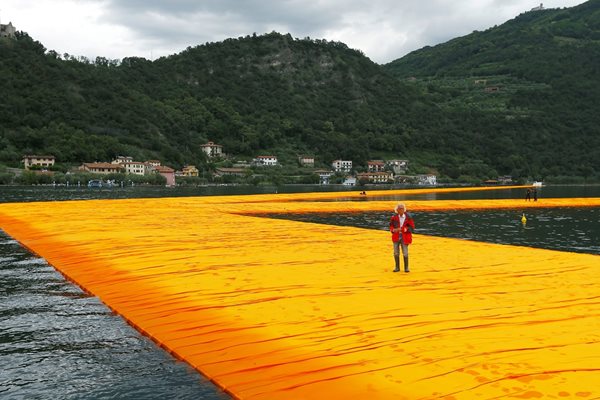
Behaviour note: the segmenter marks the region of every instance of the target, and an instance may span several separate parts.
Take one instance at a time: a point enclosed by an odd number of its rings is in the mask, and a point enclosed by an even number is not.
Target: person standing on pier
[[[389,227],[392,234],[392,239],[394,252],[395,268],[392,272],[400,272],[399,261],[400,248],[401,248],[404,260],[404,272],[409,273],[409,268],[408,247],[412,242],[412,234],[415,228],[414,220],[410,214],[406,212],[406,206],[402,203],[398,203],[395,208],[395,214],[391,217]]]

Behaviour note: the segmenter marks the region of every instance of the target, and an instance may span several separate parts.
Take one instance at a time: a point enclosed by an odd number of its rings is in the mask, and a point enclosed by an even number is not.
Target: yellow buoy
[[[523,212],[522,216],[521,221],[523,225],[525,225],[527,221],[527,219],[524,214]]]

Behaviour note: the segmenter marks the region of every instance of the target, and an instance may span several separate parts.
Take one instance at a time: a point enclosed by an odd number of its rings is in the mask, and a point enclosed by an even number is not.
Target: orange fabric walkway
[[[0,204],[0,228],[42,257],[70,279],[98,297],[140,331],[214,381],[234,397],[244,399],[392,399],[600,398],[600,260],[598,256],[416,235],[411,250],[411,274],[393,274],[389,232],[264,218],[252,214],[267,212],[343,212],[393,209],[394,201],[340,202],[319,200],[336,198],[331,194],[300,194]],[[468,208],[515,208],[519,214],[523,207],[600,206],[600,199],[545,199],[536,203],[519,200],[406,201],[409,211]]]

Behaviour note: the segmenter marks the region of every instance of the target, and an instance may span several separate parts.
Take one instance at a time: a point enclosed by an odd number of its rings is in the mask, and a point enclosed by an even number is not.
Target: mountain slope
[[[592,0],[574,8],[545,10],[525,13],[500,26],[465,36],[434,47],[426,47],[384,66],[388,72],[400,79],[418,77],[415,84],[437,99],[437,103],[451,115],[456,114],[467,118],[466,130],[480,129],[478,134],[484,158],[501,169],[510,169],[546,175],[574,174],[589,177],[600,171],[600,117],[595,108],[600,101],[600,1]]]
[[[229,154],[254,155],[259,151],[313,152],[325,162],[340,157],[363,161],[368,158],[370,149],[403,152],[403,143],[394,135],[406,125],[407,117],[397,123],[397,116],[407,115],[414,96],[413,89],[394,80],[363,55],[341,43],[304,39],[272,33],[199,46],[153,62],[138,58],[126,58],[119,63],[99,58],[93,63],[70,56],[60,57],[23,33],[15,40],[3,40],[0,44],[0,77],[6,101],[0,112],[5,150],[0,152],[0,161],[15,162],[23,152],[51,152],[64,161],[73,162],[94,159],[106,159],[117,154],[131,154],[137,158],[157,157],[176,163],[203,162],[199,145],[209,139],[221,143]]]

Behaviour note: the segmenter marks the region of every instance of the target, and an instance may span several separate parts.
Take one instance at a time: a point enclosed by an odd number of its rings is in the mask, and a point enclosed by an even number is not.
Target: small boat
[[[532,184],[533,187],[542,187],[543,183],[540,181],[534,181]]]

